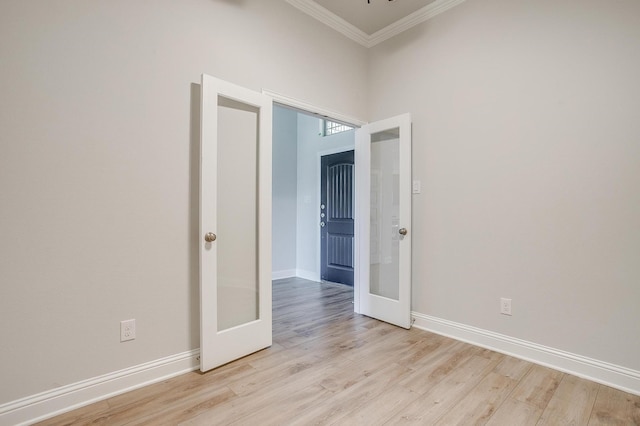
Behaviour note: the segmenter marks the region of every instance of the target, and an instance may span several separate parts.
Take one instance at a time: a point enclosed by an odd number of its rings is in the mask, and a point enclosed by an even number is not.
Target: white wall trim
[[[364,32],[333,13],[312,0],[285,0],[290,4],[295,7],[349,38],[365,47],[370,48],[384,41],[440,14],[448,10],[465,1],[466,0],[437,0],[430,4],[403,18],[370,35]]]
[[[272,98],[277,103],[283,106],[287,107],[316,116],[319,118],[329,118],[334,121],[340,122],[344,124],[360,127],[368,122],[366,121],[324,108],[316,106],[310,103],[283,95],[263,88],[262,93]]]
[[[446,11],[467,0],[436,0],[436,1],[399,20],[376,32],[368,37],[368,47],[372,47],[397,35]]]
[[[199,348],[191,351],[170,356],[121,370],[47,391],[0,405],[0,425],[26,425],[52,417],[92,403],[189,372],[199,368]]]
[[[414,327],[465,342],[548,367],[583,378],[633,394],[640,395],[640,371],[635,370],[538,344],[463,324],[418,313],[412,311],[412,316],[415,320]]]
[[[295,268],[290,270],[272,271],[272,280],[276,280],[290,278],[296,277],[296,272]]]
[[[314,271],[303,270],[301,269],[297,269],[296,272],[296,276],[300,278],[316,282],[321,282],[320,277],[318,273]]]
[[[368,48],[369,36],[364,32],[315,2],[311,0],[286,0],[288,3],[321,22],[344,35],[350,39]]]
[[[199,368],[199,349],[174,355],[44,392],[0,405],[0,425],[26,425],[52,417],[92,403],[195,370]],[[478,328],[418,313],[412,312],[415,327],[542,365],[618,389],[636,395],[640,395],[640,371],[635,370],[556,349]],[[314,281],[318,281],[312,272],[297,269],[296,276]]]

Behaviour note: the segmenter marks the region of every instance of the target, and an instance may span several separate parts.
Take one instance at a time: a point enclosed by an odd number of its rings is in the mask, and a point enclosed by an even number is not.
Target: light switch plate
[[[413,194],[420,194],[421,192],[421,181],[417,180],[415,180],[413,181],[412,190]]]

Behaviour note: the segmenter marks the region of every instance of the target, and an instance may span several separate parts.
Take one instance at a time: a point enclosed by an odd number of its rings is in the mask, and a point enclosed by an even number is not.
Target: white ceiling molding
[[[452,8],[467,0],[436,0],[436,1],[397,21],[369,36],[368,47],[372,47],[419,24],[424,22]]]
[[[359,29],[312,0],[285,0],[290,4],[337,31],[360,44],[368,48],[369,37],[366,33]]]
[[[421,23],[426,21],[467,0],[438,0],[378,31],[371,35],[367,34],[312,0],[286,0],[288,3],[365,47],[370,48]]]

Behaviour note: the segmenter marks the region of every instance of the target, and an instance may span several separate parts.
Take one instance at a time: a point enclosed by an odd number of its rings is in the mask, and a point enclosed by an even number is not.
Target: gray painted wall
[[[273,179],[272,186],[273,202],[272,207],[273,211],[272,248],[272,269],[274,276],[289,275],[295,275],[296,265],[297,192],[297,112],[286,108],[275,106],[273,113]]]
[[[408,111],[413,115],[413,176],[422,181],[422,194],[413,197],[413,309],[420,313],[484,329],[640,371],[639,309],[640,291],[640,116],[640,2],[633,0],[610,2],[587,0],[581,2],[486,0],[468,1],[427,22],[370,50],[370,120],[375,120]],[[513,317],[499,315],[499,297],[513,298]]]
[[[203,72],[258,91],[265,88],[357,117],[365,117],[366,50],[282,1],[159,0],[152,3],[117,0],[105,2],[3,0],[0,4],[0,200],[0,323],[5,324],[0,331],[0,404],[37,393],[199,348],[198,248],[199,138],[199,80]],[[137,319],[137,340],[119,343],[119,321],[132,318]],[[326,57],[341,58],[327,67]]]

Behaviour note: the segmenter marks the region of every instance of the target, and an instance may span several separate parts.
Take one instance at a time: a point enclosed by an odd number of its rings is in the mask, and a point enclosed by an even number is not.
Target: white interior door
[[[200,233],[200,325],[201,371],[206,371],[269,346],[272,342],[271,249],[271,173],[272,100],[267,96],[206,75],[202,75],[201,91]]]
[[[406,328],[410,328],[411,282],[411,120],[409,113],[366,125],[356,131],[356,168],[358,236],[358,262],[356,278],[359,284],[359,292],[355,305],[357,312]]]

